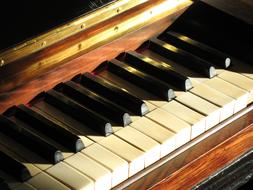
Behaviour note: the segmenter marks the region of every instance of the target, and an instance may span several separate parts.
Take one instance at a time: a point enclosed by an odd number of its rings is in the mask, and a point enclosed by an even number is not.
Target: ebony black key
[[[7,184],[4,180],[5,179],[0,178],[0,189],[3,190],[9,190],[9,188]]]
[[[164,34],[164,36],[163,40],[177,47],[195,55],[196,55],[201,58],[210,62],[211,63],[216,65],[222,68],[227,68],[230,66],[231,62],[231,58],[227,55],[217,50],[197,41],[190,38],[181,34],[174,32],[169,31]]]
[[[29,171],[26,167],[25,165],[8,155],[2,151],[0,149],[0,170],[4,171],[7,175],[8,174],[18,180],[23,181],[27,180],[32,177]]]
[[[76,135],[59,125],[38,113],[38,112],[31,109],[23,105],[20,105],[16,107],[13,107],[15,114],[14,112],[15,117],[23,121],[29,125],[34,129],[40,132],[64,146],[70,150],[76,152],[81,151],[84,147],[84,145],[81,139]]]
[[[172,85],[181,90],[185,90],[186,91],[192,88],[192,84],[189,78],[182,75],[175,71],[172,67],[167,64],[160,62],[158,62],[146,56],[133,51],[131,51],[126,53],[124,60],[126,63],[142,71],[154,76],[159,79],[171,85]]]
[[[0,132],[8,136],[24,146],[42,157],[47,160],[54,164],[59,162],[64,159],[63,158],[61,151],[56,148],[42,139],[38,136],[28,130],[24,128],[19,126],[15,123],[6,117],[2,115],[0,115]]]
[[[108,101],[103,98],[85,87],[73,82],[74,81],[69,81],[69,82],[58,84],[54,89],[60,92],[61,92],[72,99],[76,101],[82,105],[94,111],[95,112],[108,118],[113,122],[118,125],[122,125],[125,126],[131,123],[132,122],[130,116],[130,115],[120,108],[116,106],[112,103]]]
[[[165,83],[151,76],[123,63],[124,62],[122,62],[115,59],[108,62],[108,69],[109,71],[114,73],[128,81],[150,92],[159,97],[168,101],[172,100],[175,96],[174,91]]]
[[[216,75],[216,71],[214,66],[208,62],[192,54],[174,46],[167,43],[158,39],[151,39],[149,42],[149,49],[167,58],[176,62],[178,62],[186,67],[206,76],[210,78],[214,77]]]
[[[98,94],[123,107],[133,113],[142,116],[149,112],[149,110],[146,104],[142,100],[131,94],[127,91],[122,89],[102,78],[98,76],[93,75],[89,73],[84,73],[86,74],[76,76],[73,80],[90,89]]]
[[[81,122],[88,127],[101,134],[105,136],[111,135],[112,131],[113,133],[111,124],[109,121],[98,114],[85,107],[82,106],[73,100],[66,96],[54,90],[51,90],[45,93],[45,101],[49,104],[56,107],[62,111],[69,115],[75,119]]]

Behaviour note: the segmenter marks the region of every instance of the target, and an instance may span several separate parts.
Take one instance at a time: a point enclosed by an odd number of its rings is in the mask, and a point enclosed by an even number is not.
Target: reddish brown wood
[[[22,82],[25,78],[29,77],[33,78],[33,79],[19,87],[10,91],[6,92],[0,92],[0,113],[7,109],[9,107],[13,105],[22,103],[26,103],[39,93],[39,92],[48,90],[58,83],[66,81],[70,79],[77,74],[82,73],[93,70],[100,64],[104,61],[111,59],[115,57],[120,53],[129,50],[133,50],[140,46],[143,42],[166,29],[170,25],[174,19],[180,15],[182,11],[173,14],[168,17],[150,25],[145,27],[140,30],[133,33],[127,35],[104,46],[98,48],[88,53],[84,54],[61,65],[56,68],[42,74],[35,78],[32,73],[31,77],[29,72],[27,77],[24,70],[24,73],[18,73],[13,79],[8,88],[10,88],[18,83]]]
[[[237,134],[205,154],[194,161],[189,163],[183,168],[174,173],[169,177],[164,180],[152,188],[153,190],[166,189],[171,189],[175,190],[180,189],[190,189],[194,186],[218,171],[238,158],[242,155],[249,151],[253,149],[253,123],[251,125]]]
[[[140,190],[143,189],[148,189],[155,185],[160,188],[160,184],[162,182],[161,189],[174,189],[175,185],[173,188],[170,188],[170,184],[163,186],[163,180],[171,176],[176,176],[172,178],[176,182],[170,181],[173,185],[178,183],[178,189],[188,189],[184,187],[184,183],[176,178],[184,180],[184,178],[179,178],[181,174],[185,167],[189,166],[188,170],[191,170],[191,166],[187,165],[190,163],[194,163],[195,159],[202,158],[205,153],[211,150],[231,137],[237,134],[244,129],[253,123],[253,111],[252,111],[245,114],[238,119],[230,123],[230,120],[227,121],[229,124],[224,123],[225,127],[224,127],[217,132],[209,136],[203,140],[181,153],[177,156],[171,159],[169,155],[164,158],[158,162],[143,171],[144,175],[140,173],[132,177],[128,180],[116,187],[115,189],[121,189],[123,188],[127,190],[136,189]],[[247,139],[241,141],[241,148],[238,140],[238,148],[230,151],[238,151],[238,155],[239,154],[247,150],[247,148],[253,148],[249,143],[251,137],[252,141],[252,136]],[[202,162],[206,162],[206,167],[208,168],[206,174],[207,176],[212,174],[212,171],[209,171],[211,166],[215,173],[216,169],[218,169],[215,164],[213,166],[207,159]],[[221,160],[226,160],[227,158],[226,152],[224,152],[224,158],[222,155],[223,147],[221,147],[219,156]],[[186,177],[190,184],[194,179],[191,173],[188,172]],[[230,154],[231,157],[229,157],[230,161],[236,159],[236,152]],[[199,181],[195,181],[197,183]],[[242,144],[247,143],[244,145]]]
[[[165,0],[154,0],[153,2],[149,1],[121,14],[116,17],[111,18],[84,31],[77,34],[49,47],[28,56],[23,59],[19,60],[14,63],[9,64],[1,68],[0,73],[1,78],[0,79],[0,92],[4,92],[8,91],[13,88],[41,75],[43,73],[49,71],[64,63],[60,62],[56,64],[52,65],[47,64],[43,64],[43,59],[59,52],[75,44],[77,44],[81,41],[97,34],[109,28],[114,27],[123,21],[133,17],[150,8],[164,1]],[[66,62],[71,59],[75,58],[81,55],[81,53],[86,53],[91,50],[97,47],[91,47],[91,48],[82,52],[77,55],[75,55],[67,60],[63,60]],[[40,65],[36,64],[39,62]]]

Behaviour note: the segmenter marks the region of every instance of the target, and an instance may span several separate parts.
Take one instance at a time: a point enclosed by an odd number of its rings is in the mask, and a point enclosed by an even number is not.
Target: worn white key
[[[162,109],[166,110],[167,111],[190,124],[191,126],[191,140],[204,132],[205,132],[206,125],[206,121],[205,117],[201,114],[197,112],[178,102],[173,100],[162,107]]]
[[[85,155],[81,153],[76,153],[76,154],[65,160],[63,161],[65,162],[72,166],[74,168],[87,176],[93,180],[94,180],[95,188],[95,190],[107,190],[111,188],[111,172],[103,166],[98,163]]]
[[[154,140],[144,134],[133,128],[128,126],[121,130],[115,133],[115,135],[119,137],[130,144],[138,148],[144,152],[145,152],[145,167],[149,166],[150,165],[156,161],[160,159],[160,145]]]
[[[248,103],[249,103],[253,102],[253,80],[245,76],[232,71],[224,71],[226,72],[222,72],[218,77],[231,83],[249,92],[249,96]]]
[[[111,135],[98,142],[101,145],[105,147],[114,153],[121,157],[129,163],[129,177],[135,174],[141,170],[144,169],[144,157],[145,153],[119,138],[113,135]]]
[[[235,101],[234,99],[208,86],[203,84],[200,84],[189,91],[193,92],[192,93],[222,108],[221,109],[220,121],[222,121],[233,115],[234,111]]]
[[[71,189],[78,190],[94,190],[94,183],[91,179],[84,175],[80,172],[68,165],[63,162],[61,162],[57,164],[46,170],[47,173],[67,186]]]
[[[247,106],[247,103],[249,94],[247,91],[240,88],[226,81],[219,78],[220,77],[215,77],[214,79],[208,80],[203,84],[205,84],[214,89],[215,89],[220,92],[235,99],[234,113],[235,113],[241,110]]]
[[[96,143],[95,143],[90,146],[82,150],[82,153],[88,156],[102,165],[103,165],[111,171],[112,175],[112,180],[111,178],[112,183],[112,187],[116,186],[117,185],[128,178],[128,162],[122,159],[122,158],[108,150],[100,145]]]
[[[150,137],[160,143],[160,153],[161,157],[163,157],[168,154],[175,150],[176,146],[176,140],[175,136],[176,136],[174,133],[158,124],[145,117],[142,117],[142,118],[131,123],[130,126],[136,129],[146,135]]]
[[[191,127],[189,124],[173,115],[166,111],[159,108],[155,110],[154,110],[145,116],[156,122],[160,124],[165,127],[171,131],[175,134],[176,134],[176,147],[179,147],[191,140]]]
[[[197,111],[202,114],[206,116],[206,130],[216,125],[220,122],[220,114],[221,108],[189,92],[177,97],[176,100],[192,109]]]
[[[22,184],[12,189],[15,190],[36,190],[36,188],[31,185],[27,183],[22,183]]]
[[[49,175],[43,172],[41,172],[41,173],[35,176],[26,182],[28,183],[37,189],[59,190],[70,190],[70,188],[69,188]]]

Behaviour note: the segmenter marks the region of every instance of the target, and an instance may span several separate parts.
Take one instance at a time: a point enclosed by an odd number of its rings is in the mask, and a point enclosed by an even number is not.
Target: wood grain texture
[[[206,132],[186,145],[185,149],[182,147],[175,151],[170,154],[138,174],[129,179],[115,188],[116,189],[124,189],[128,190],[135,189],[141,190],[144,189],[148,189],[157,184],[159,185],[164,182],[164,179],[168,178],[174,175],[180,176],[182,168],[186,167],[189,163],[193,163],[197,159],[201,157],[207,152],[211,150],[231,137],[247,127],[253,123],[253,111],[245,112],[234,115],[236,116],[232,122],[230,118],[226,121]],[[181,189],[188,189],[180,185],[181,181],[177,181],[177,182]],[[187,145],[194,142],[193,141],[198,141],[192,146]],[[186,176],[190,182],[192,175]],[[166,188],[171,189],[166,184],[161,189]],[[209,160],[204,160],[207,162],[209,163]],[[231,160],[235,159],[231,157]],[[179,150],[182,148],[182,151]],[[208,174],[211,175],[211,173]]]
[[[152,188],[153,190],[164,189],[171,189],[175,190],[184,188],[185,189],[191,189],[195,185],[207,178],[216,172],[234,161],[242,155],[249,151],[253,149],[253,123],[251,125],[237,134],[205,154],[196,160],[188,164],[183,168],[173,174],[169,177],[164,180],[160,183]]]
[[[183,11],[182,10],[161,20],[143,28],[133,33],[126,35],[121,38],[87,53],[80,56],[65,63],[60,65],[57,67],[46,72],[41,70],[37,77],[29,76],[33,78],[30,81],[26,82],[22,85],[10,91],[0,93],[0,114],[9,107],[16,104],[25,103],[29,101],[40,92],[48,90],[57,84],[71,79],[75,75],[80,73],[89,72],[93,71],[98,65],[107,60],[111,59],[115,57],[122,52],[130,50],[134,50],[139,47],[142,43],[153,36],[158,34],[165,30]],[[10,83],[10,87],[15,85],[23,80],[22,75],[20,80],[20,72],[17,77]]]

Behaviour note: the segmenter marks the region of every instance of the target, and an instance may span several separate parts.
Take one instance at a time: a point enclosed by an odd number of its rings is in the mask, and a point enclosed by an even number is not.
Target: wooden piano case
[[[41,91],[49,90],[57,84],[68,80],[77,74],[87,71],[92,71],[102,62],[115,57],[122,52],[136,49],[146,40],[161,33],[194,2],[189,0],[160,0],[148,1],[142,0],[134,1],[120,0],[90,14],[86,15],[62,26],[7,50],[0,52],[0,113],[4,112],[10,106],[28,102]],[[236,188],[249,179],[253,172],[252,152],[253,144],[253,106],[249,107],[237,114],[233,118],[226,120],[160,160],[116,187],[114,189],[151,189],[221,189],[227,187]]]

